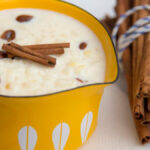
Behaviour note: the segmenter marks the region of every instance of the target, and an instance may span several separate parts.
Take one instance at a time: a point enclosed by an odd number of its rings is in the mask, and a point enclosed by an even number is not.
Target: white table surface
[[[113,84],[113,85],[106,88],[104,93],[100,107],[99,118],[99,124],[95,132],[91,138],[89,140],[80,150],[150,150],[150,145],[147,145],[143,146],[139,143],[137,135],[133,121],[128,100],[126,85],[123,75],[120,75],[120,77],[117,83]],[[65,0],[67,1],[75,4],[83,8],[91,13],[98,18],[101,18],[107,14],[114,16],[114,11],[113,9],[115,5],[116,1],[117,0]]]

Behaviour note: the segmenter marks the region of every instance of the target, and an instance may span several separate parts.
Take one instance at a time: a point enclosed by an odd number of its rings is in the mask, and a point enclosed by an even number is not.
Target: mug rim
[[[115,78],[114,80],[109,82],[95,83],[88,84],[76,87],[69,89],[56,92],[45,94],[29,96],[15,96],[1,95],[0,93],[0,97],[11,98],[36,98],[49,96],[59,94],[66,92],[72,91],[78,89],[80,89],[86,87],[92,86],[103,85],[107,85],[115,83],[118,80],[119,76],[119,63],[117,55],[116,48],[114,44],[112,39],[111,34],[102,22],[96,18],[96,17],[86,10],[82,8],[81,7],[71,3],[65,1],[55,0],[61,2],[61,3],[65,3],[75,7],[85,12],[92,17],[100,24],[101,24],[103,28],[104,28],[108,35],[108,37],[109,37],[112,44],[116,60],[117,73]]]

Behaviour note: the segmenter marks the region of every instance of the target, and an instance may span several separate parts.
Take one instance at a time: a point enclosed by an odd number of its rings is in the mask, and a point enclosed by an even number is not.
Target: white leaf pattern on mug
[[[70,130],[69,126],[67,126],[69,125],[65,123],[61,123],[57,125],[54,130],[52,134],[52,138],[55,149],[56,150],[64,150],[64,148],[67,142],[69,136]]]
[[[88,135],[88,134],[90,130],[93,118],[93,113],[92,112],[88,112],[84,117],[81,124],[81,139],[83,144],[87,139]]]
[[[22,128],[19,132],[18,136],[19,142],[21,149],[22,150],[34,150],[35,146],[37,142],[37,134],[35,130],[35,129],[30,126],[26,126]]]

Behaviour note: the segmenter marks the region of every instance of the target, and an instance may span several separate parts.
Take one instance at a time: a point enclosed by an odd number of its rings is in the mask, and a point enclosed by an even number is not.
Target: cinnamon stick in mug
[[[11,54],[5,52],[1,52],[0,50],[0,58],[14,58],[15,56]]]
[[[7,44],[3,44],[2,48],[4,48],[2,49],[9,53],[15,56],[18,56],[22,58],[28,59],[33,61],[47,66],[53,67],[56,66],[47,60],[42,58],[41,58],[37,56],[32,55],[23,51],[19,50],[15,47],[11,47],[13,46]]]
[[[24,45],[23,47],[29,48],[32,49],[47,49],[60,48],[70,48],[70,43],[56,43],[54,44],[46,44],[32,45]]]
[[[7,57],[13,59],[16,57],[12,54],[8,53],[7,53]]]
[[[51,49],[31,49],[42,54],[47,55],[51,55],[60,54],[64,54],[65,50],[64,52],[64,48],[55,48]]]
[[[4,52],[1,52],[0,50],[0,60],[2,58],[6,58],[7,56],[8,55]]]
[[[55,65],[56,63],[56,58],[50,57],[52,56],[47,56],[32,50],[31,50],[28,48],[21,46],[18,44],[11,42],[13,43],[10,43],[11,46],[20,50],[26,53],[30,54],[34,56],[36,56],[40,58],[48,60],[50,63]]]

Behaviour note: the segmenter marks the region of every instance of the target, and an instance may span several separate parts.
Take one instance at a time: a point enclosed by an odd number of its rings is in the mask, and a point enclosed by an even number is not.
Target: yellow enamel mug
[[[54,0],[0,0],[0,10],[14,8],[37,8],[50,10],[62,13],[71,16],[76,19],[80,21],[90,28],[97,36],[101,42],[106,56],[106,68],[105,83],[99,83],[73,89],[56,93],[46,95],[31,97],[18,97],[0,96],[0,150],[74,150],[86,142],[89,137],[91,136],[95,129],[97,124],[99,104],[103,93],[104,87],[109,84],[114,83],[118,75],[118,67],[115,50],[110,37],[103,25],[91,15],[85,11],[75,6],[62,1]]]

